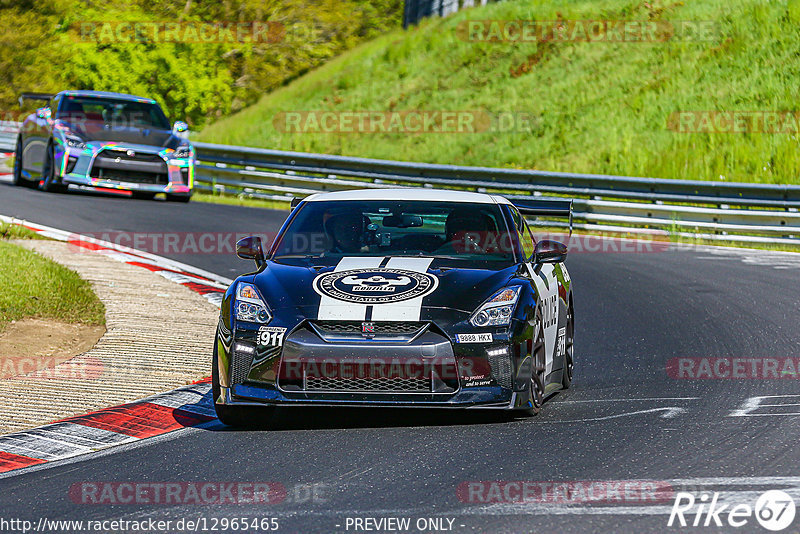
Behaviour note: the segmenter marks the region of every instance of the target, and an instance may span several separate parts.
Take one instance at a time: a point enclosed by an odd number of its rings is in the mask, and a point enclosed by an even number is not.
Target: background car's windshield
[[[118,128],[139,128],[170,129],[170,124],[160,107],[152,103],[123,100],[88,97],[66,96],[59,107],[56,118],[79,124],[86,122],[100,122]]]
[[[457,262],[487,262],[498,268],[515,262],[513,248],[506,224],[498,205],[483,203],[453,203],[430,201],[328,201],[305,203],[278,242],[272,259],[282,262],[310,261],[315,264],[329,264],[344,256],[422,256],[439,258],[443,264]]]

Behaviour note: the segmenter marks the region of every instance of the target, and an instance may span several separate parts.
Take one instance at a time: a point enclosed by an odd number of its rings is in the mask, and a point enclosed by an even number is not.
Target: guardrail
[[[280,151],[201,143],[194,143],[198,153],[197,186],[201,190],[240,194],[257,198],[281,200],[320,192],[362,188],[415,187],[460,189],[484,192],[498,192],[511,199],[527,199],[545,196],[567,196],[573,198],[575,228],[590,231],[656,234],[729,241],[800,244],[800,186],[661,179],[429,164]],[[544,217],[530,222],[540,226],[560,226],[559,222]]]
[[[15,150],[15,146],[18,130],[19,132],[19,123],[6,121],[0,121],[0,152],[12,152]]]
[[[574,228],[587,231],[637,233],[731,241],[800,245],[800,186],[663,179],[431,164],[292,152],[195,142],[197,160],[195,188],[202,191],[284,201],[320,192],[364,188],[406,187],[445,188],[499,193],[509,198],[520,200],[550,196],[573,197]],[[0,150],[13,151],[18,123],[0,123]],[[533,225],[555,227],[565,224],[544,216],[530,221]]]

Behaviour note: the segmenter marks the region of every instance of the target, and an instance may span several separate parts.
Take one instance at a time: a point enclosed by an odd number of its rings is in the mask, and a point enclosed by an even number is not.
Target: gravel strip
[[[198,294],[155,273],[56,241],[16,240],[14,243],[37,252],[77,272],[88,281],[104,305],[107,331],[92,349],[45,372],[0,380],[0,433],[7,433],[42,425],[58,419],[124,403],[181,386],[209,375],[213,339],[219,310]]]

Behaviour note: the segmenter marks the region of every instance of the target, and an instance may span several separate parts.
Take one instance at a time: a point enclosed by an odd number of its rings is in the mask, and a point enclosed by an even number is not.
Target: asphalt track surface
[[[540,417],[507,420],[486,412],[311,409],[279,412],[271,428],[239,432],[214,423],[91,456],[0,477],[0,518],[46,519],[165,519],[230,517],[279,518],[279,532],[357,532],[347,518],[411,517],[411,532],[434,532],[415,528],[416,519],[431,517],[453,519],[451,532],[766,532],[753,517],[741,528],[666,527],[673,498],[654,503],[636,502],[634,496],[608,503],[586,503],[574,496],[567,500],[551,496],[534,502],[473,503],[457,490],[470,481],[578,482],[644,480],[668,484],[674,491],[719,492],[723,498],[752,505],[761,491],[784,488],[796,497],[800,481],[800,412],[797,379],[677,379],[667,376],[667,361],[680,357],[776,358],[800,356],[800,259],[790,256],[695,249],[655,253],[574,253],[566,261],[575,286],[576,370],[572,389],[549,398]],[[75,232],[129,231],[144,232],[263,232],[276,230],[286,212],[197,203],[184,205],[83,194],[54,195],[0,184],[0,213]],[[68,495],[72,484],[91,481],[140,482],[278,482],[288,489],[288,499],[276,505],[76,505]],[[230,278],[250,267],[231,254],[164,254],[173,258]],[[766,396],[757,408],[742,410],[747,399]],[[305,485],[315,485],[317,498],[308,498]],[[786,532],[798,532],[799,517]],[[210,361],[210,353],[196,356]]]

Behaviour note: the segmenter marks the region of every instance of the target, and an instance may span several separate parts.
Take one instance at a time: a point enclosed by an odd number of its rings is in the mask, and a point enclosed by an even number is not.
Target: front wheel
[[[42,191],[49,192],[64,192],[67,190],[67,186],[57,183],[57,172],[55,164],[54,148],[52,144],[48,145],[48,146],[42,174],[42,181],[39,187]]]
[[[529,384],[529,394],[530,406],[524,410],[525,415],[534,416],[540,413],[544,401],[545,385],[545,377],[546,363],[545,354],[544,331],[541,314],[541,311],[537,311],[531,356],[532,360],[531,378]]]
[[[28,185],[28,181],[23,178],[22,173],[23,154],[22,153],[22,139],[20,135],[17,139],[15,148],[14,163],[12,178],[12,184],[16,186],[23,186]]]
[[[166,201],[171,202],[187,203],[190,201],[191,195],[189,194],[166,194]]]
[[[221,391],[218,367],[217,342],[215,339],[212,360],[212,401],[214,405],[216,414],[219,421],[228,426],[241,428],[254,427],[262,427],[266,426],[275,411],[275,407],[243,406],[235,406],[218,404],[216,400],[220,397]]]
[[[136,191],[132,191],[131,195],[133,199],[146,200],[153,200],[155,197],[155,193],[147,192]]]

